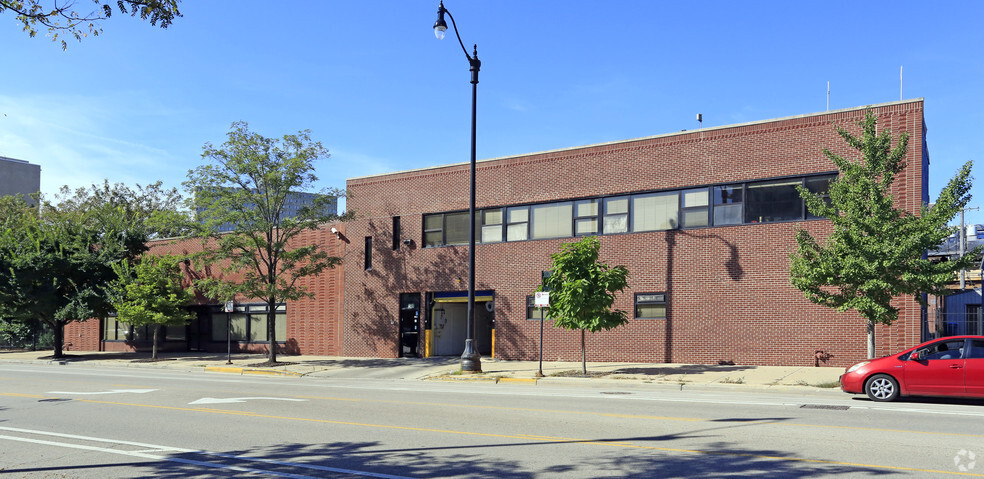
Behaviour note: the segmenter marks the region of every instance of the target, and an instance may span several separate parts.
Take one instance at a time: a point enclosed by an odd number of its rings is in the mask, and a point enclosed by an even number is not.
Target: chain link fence
[[[49,325],[36,321],[13,321],[0,319],[0,349],[12,349],[43,350],[52,348],[54,341],[54,334]]]

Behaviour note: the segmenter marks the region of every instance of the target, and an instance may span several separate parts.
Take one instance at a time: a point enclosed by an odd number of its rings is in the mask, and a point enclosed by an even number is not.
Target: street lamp
[[[464,350],[461,356],[461,370],[465,372],[481,372],[481,357],[475,345],[474,334],[475,327],[474,318],[475,288],[475,244],[476,162],[476,123],[478,74],[480,69],[481,63],[477,55],[477,44],[475,45],[473,54],[469,55],[460,37],[453,17],[440,0],[438,18],[434,25],[435,36],[440,40],[444,38],[448,27],[444,19],[445,13],[450,18],[460,45],[470,65],[472,92],[471,129],[470,186],[469,221],[469,268],[466,333]]]

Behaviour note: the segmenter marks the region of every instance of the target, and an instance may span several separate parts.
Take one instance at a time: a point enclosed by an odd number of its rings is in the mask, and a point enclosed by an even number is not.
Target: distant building
[[[283,218],[290,218],[297,215],[301,208],[312,205],[315,199],[321,195],[313,193],[291,192],[287,198],[283,213]],[[325,213],[332,215],[337,214],[337,198],[331,198]],[[227,232],[235,230],[234,225],[226,223],[218,227],[218,232]],[[202,211],[199,208],[198,212]]]
[[[984,288],[982,281],[982,273],[984,273],[984,258],[977,256],[974,267],[962,272],[962,280],[959,272],[946,287],[953,293],[940,297],[929,297],[929,317],[927,323],[927,335],[937,337],[967,334],[982,334],[984,330],[984,315],[982,315],[982,292]],[[945,261],[959,257],[961,253],[961,235],[964,242],[963,251],[968,252],[984,244],[984,225],[972,225],[965,225],[964,229],[948,238],[937,248],[928,252],[929,258],[941,261]]]
[[[29,163],[27,161],[4,157],[0,156],[0,196],[14,195],[21,194],[26,196],[40,192],[40,166]]]

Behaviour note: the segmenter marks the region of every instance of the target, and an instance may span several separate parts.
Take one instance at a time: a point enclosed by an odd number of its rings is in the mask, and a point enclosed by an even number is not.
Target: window
[[[659,193],[636,195],[632,195],[632,231],[636,232],[674,229],[678,226],[679,192],[669,192],[667,193]]]
[[[366,236],[364,243],[365,248],[364,251],[364,270],[368,271],[372,270],[372,236]]]
[[[774,222],[801,219],[803,215],[802,208],[802,200],[794,187],[802,183],[802,179],[774,181],[747,184],[745,198],[745,223],[759,223]]]
[[[444,245],[457,245],[468,244],[469,240],[469,228],[470,224],[469,211],[457,213],[449,213],[444,215]]]
[[[243,341],[258,342],[269,341],[267,329],[267,308],[265,304],[258,305],[237,305],[233,313],[216,312],[212,314],[212,342],[225,342],[227,330],[227,316],[232,341]],[[286,340],[286,305],[281,303],[276,308],[274,328],[277,342],[282,342]]]
[[[480,242],[485,243],[495,243],[503,241],[503,210],[500,208],[481,211],[481,230]]]
[[[548,320],[552,319],[546,312],[548,308],[540,308],[534,306],[534,296],[526,296],[527,314],[527,320],[532,320],[539,321],[544,319],[544,316]]]
[[[829,191],[830,183],[836,179],[838,175],[829,175],[825,176],[808,178],[805,181],[805,185],[806,189],[813,193],[821,195],[826,203],[830,205]],[[820,218],[819,216],[811,214],[807,208],[806,217],[811,219]]]
[[[529,207],[522,207],[507,208],[507,241],[518,241],[528,239],[529,213]]]
[[[604,198],[604,215],[602,232],[605,234],[622,233],[628,232],[628,221],[629,197]]]
[[[743,191],[741,185],[735,186],[718,186],[713,188],[714,209],[714,225],[733,225],[742,223],[742,213]]]
[[[392,248],[394,251],[399,250],[400,246],[401,238],[401,220],[400,216],[394,216],[392,219],[392,236],[393,234]]]
[[[111,316],[102,320],[102,340],[111,341],[153,341],[153,325],[137,326],[133,326],[127,323],[118,321],[115,316]],[[186,340],[186,325],[174,325],[172,326],[161,326],[160,337],[162,341],[182,341]]]
[[[665,293],[635,293],[635,319],[666,319],[666,306],[667,302]]]
[[[934,360],[961,359],[963,354],[964,344],[965,340],[961,339],[955,340],[948,340],[935,343],[920,351],[919,360]]]
[[[598,220],[599,200],[595,199],[576,201],[574,204],[574,222],[575,220],[574,232],[575,236],[593,235],[599,233],[599,224]]]
[[[443,239],[443,214],[423,215],[424,229],[424,247],[429,247],[440,246],[444,244]]]
[[[980,340],[974,339],[975,340],[970,340],[971,344],[971,348],[966,357],[968,359],[980,359],[984,358],[984,340]]]
[[[682,204],[682,213],[681,218],[683,227],[701,227],[709,225],[709,215],[708,211],[709,199],[708,188],[699,188],[701,189],[684,190],[681,196]]]
[[[570,201],[561,203],[556,203],[531,206],[532,216],[532,239],[572,237],[573,205]]]

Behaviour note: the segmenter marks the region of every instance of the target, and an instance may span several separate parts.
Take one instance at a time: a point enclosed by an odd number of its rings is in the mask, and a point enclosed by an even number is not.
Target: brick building
[[[630,273],[628,288],[617,296],[615,307],[629,312],[629,323],[611,331],[587,334],[587,354],[590,361],[664,362],[813,365],[817,350],[832,355],[829,365],[847,365],[865,356],[865,321],[855,313],[838,313],[810,302],[789,283],[789,256],[795,249],[795,233],[802,228],[821,238],[831,229],[828,220],[811,218],[794,188],[794,183],[822,192],[837,170],[820,152],[824,148],[847,155],[854,155],[834,130],[835,124],[854,131],[868,108],[878,116],[879,127],[910,134],[906,169],[895,181],[895,205],[915,214],[928,199],[927,154],[922,100],[918,99],[480,161],[477,165],[476,340],[483,357],[536,359],[539,351],[539,315],[528,303],[560,245],[584,235],[599,235],[603,262],[627,266]],[[464,163],[348,179],[348,204],[356,219],[311,233],[307,238],[343,257],[343,264],[324,277],[309,281],[316,299],[284,304],[286,352],[351,356],[460,355],[464,341],[467,266],[469,165]],[[900,318],[893,326],[877,328],[877,355],[883,355],[921,341],[924,311],[910,298],[899,298]],[[215,305],[201,308],[198,319],[176,340],[176,348],[225,350],[216,333],[224,316]],[[580,333],[553,328],[547,319],[543,352],[546,360],[579,360]],[[100,349],[133,348],[130,340],[105,341],[109,328],[103,320]],[[237,347],[262,351],[268,344],[244,331]],[[91,337],[93,326],[82,323],[65,332]],[[187,243],[157,246],[179,252]]]

